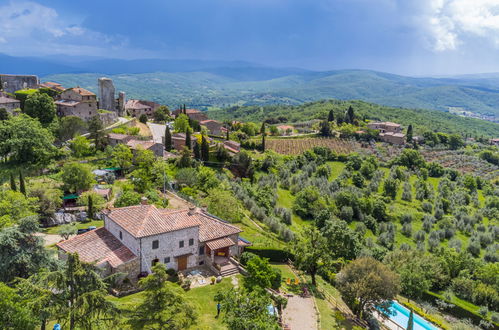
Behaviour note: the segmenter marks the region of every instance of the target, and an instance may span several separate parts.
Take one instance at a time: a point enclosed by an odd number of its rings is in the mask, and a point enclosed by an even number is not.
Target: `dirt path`
[[[51,234],[39,233],[37,233],[34,235],[42,237],[44,240],[44,246],[49,246],[55,244],[59,242],[64,239],[59,235]]]
[[[302,330],[317,329],[317,320],[316,311],[314,307],[313,297],[305,298],[298,296],[293,296],[288,299],[287,306],[283,313],[283,319],[284,323],[290,326],[291,330]]]

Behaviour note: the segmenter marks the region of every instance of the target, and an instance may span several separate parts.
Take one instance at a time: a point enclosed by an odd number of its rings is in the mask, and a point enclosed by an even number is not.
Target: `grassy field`
[[[82,223],[83,222],[78,222],[74,223],[75,229],[75,234],[77,229],[85,229],[89,227],[90,226],[101,227],[104,225],[104,221],[100,220],[93,220],[93,221]],[[44,228],[42,233],[49,234],[58,234],[57,231],[59,230],[60,226],[54,226],[52,227]]]

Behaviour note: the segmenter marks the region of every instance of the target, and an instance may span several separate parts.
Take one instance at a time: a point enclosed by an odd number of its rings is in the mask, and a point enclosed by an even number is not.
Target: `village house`
[[[172,148],[180,151],[186,146],[186,134],[184,133],[174,133],[172,136]],[[191,135],[191,149],[195,147],[194,146],[196,140],[194,136],[193,136],[195,133]]]
[[[14,109],[19,109],[21,105],[19,100],[16,99],[11,97],[7,94],[3,93],[0,92],[0,108],[5,108],[9,113],[13,113]]]
[[[189,118],[200,122],[206,120],[208,120],[208,118],[202,111],[195,109],[187,109],[186,108],[185,113]],[[177,109],[173,111],[172,110],[172,115],[176,116],[175,117],[182,113],[184,113],[184,110],[182,109]]]
[[[396,123],[390,122],[373,122],[367,124],[367,128],[375,130],[379,130],[380,132],[379,136],[382,141],[394,144],[403,145],[406,141],[405,134],[401,133],[402,129],[401,125]]]
[[[129,114],[130,116],[135,117],[139,117],[143,114],[147,115],[148,117],[152,117],[155,111],[160,105],[160,104],[150,101],[131,99],[126,102],[125,107],[125,112]]]
[[[108,144],[113,147],[119,144],[123,144],[128,146],[134,152],[139,149],[148,150],[152,151],[157,157],[163,157],[164,147],[162,143],[155,142],[152,140],[141,140],[133,136],[129,135],[113,133],[108,133]]]
[[[228,140],[223,142],[223,146],[229,153],[236,154],[240,152],[240,143],[239,143],[235,141]]]
[[[294,127],[290,125],[280,125],[276,127],[281,135],[291,135],[293,133],[294,129]]]
[[[42,82],[44,83],[40,83],[38,87],[41,88],[46,88],[60,93],[64,91],[65,89],[61,84],[53,82]]]
[[[168,209],[158,209],[153,205],[141,204],[143,205],[131,206],[103,211],[104,227],[79,235],[57,244],[60,258],[64,258],[66,253],[78,253],[82,261],[94,263],[103,270],[105,275],[121,272],[126,273],[131,281],[135,281],[140,273],[150,273],[152,266],[159,262],[164,263],[169,268],[180,271],[203,265],[207,266],[217,275],[227,276],[239,272],[236,264],[232,262],[231,257],[240,255],[243,246],[249,245],[246,241],[239,239],[240,229],[200,209],[196,208],[174,210]]]
[[[499,146],[499,138],[495,138],[490,140],[490,144],[493,145]]]
[[[108,143],[109,145],[114,147],[115,146],[118,144],[125,144],[133,138],[133,136],[124,134],[113,133],[109,133],[108,136]]]
[[[55,101],[57,108],[57,112],[59,116],[76,116],[84,120],[87,120],[97,115],[97,99],[95,94],[83,88],[79,87],[65,89],[60,95],[60,100]]]
[[[204,126],[208,129],[209,133],[213,135],[220,136],[225,132],[223,125],[223,124],[215,120],[211,120],[210,119],[206,120],[200,121],[200,125]]]

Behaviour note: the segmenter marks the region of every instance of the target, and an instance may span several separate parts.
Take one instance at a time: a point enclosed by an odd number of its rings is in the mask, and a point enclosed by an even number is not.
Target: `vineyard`
[[[302,153],[307,150],[318,146],[330,148],[330,149],[339,154],[347,154],[355,151],[359,151],[362,147],[359,142],[352,140],[347,140],[336,138],[301,138],[299,139],[270,139],[266,141],[266,148],[281,154],[290,155],[297,155]]]

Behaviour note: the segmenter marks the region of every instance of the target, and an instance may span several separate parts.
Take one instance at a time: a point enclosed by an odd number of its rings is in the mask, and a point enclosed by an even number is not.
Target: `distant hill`
[[[314,119],[325,119],[331,109],[338,115],[343,113],[351,106],[359,118],[366,118],[371,120],[390,121],[402,124],[405,128],[412,123],[417,135],[429,130],[456,134],[465,134],[472,137],[494,137],[499,136],[499,124],[472,118],[463,118],[444,112],[428,110],[419,110],[391,107],[360,101],[324,100],[297,105],[240,106],[236,106],[225,109],[208,111],[209,117],[220,120],[235,120],[260,122],[272,118],[276,119],[283,118],[289,123],[308,121]]]
[[[253,105],[286,104],[295,105],[322,99],[336,99],[345,100],[356,99],[390,106],[448,111],[450,107],[485,115],[494,116],[499,119],[499,74],[485,74],[432,78],[416,78],[365,70],[343,70],[319,72],[294,68],[279,68],[238,61],[214,61],[149,59],[131,60],[60,56],[40,57],[13,57],[0,54],[0,73],[35,74],[41,76],[44,81],[51,80],[61,83],[67,87],[79,85],[96,91],[98,77],[109,76],[114,80],[117,89],[125,91],[130,97],[145,98],[170,105],[175,105],[183,103],[202,108],[223,107],[234,105]]]

